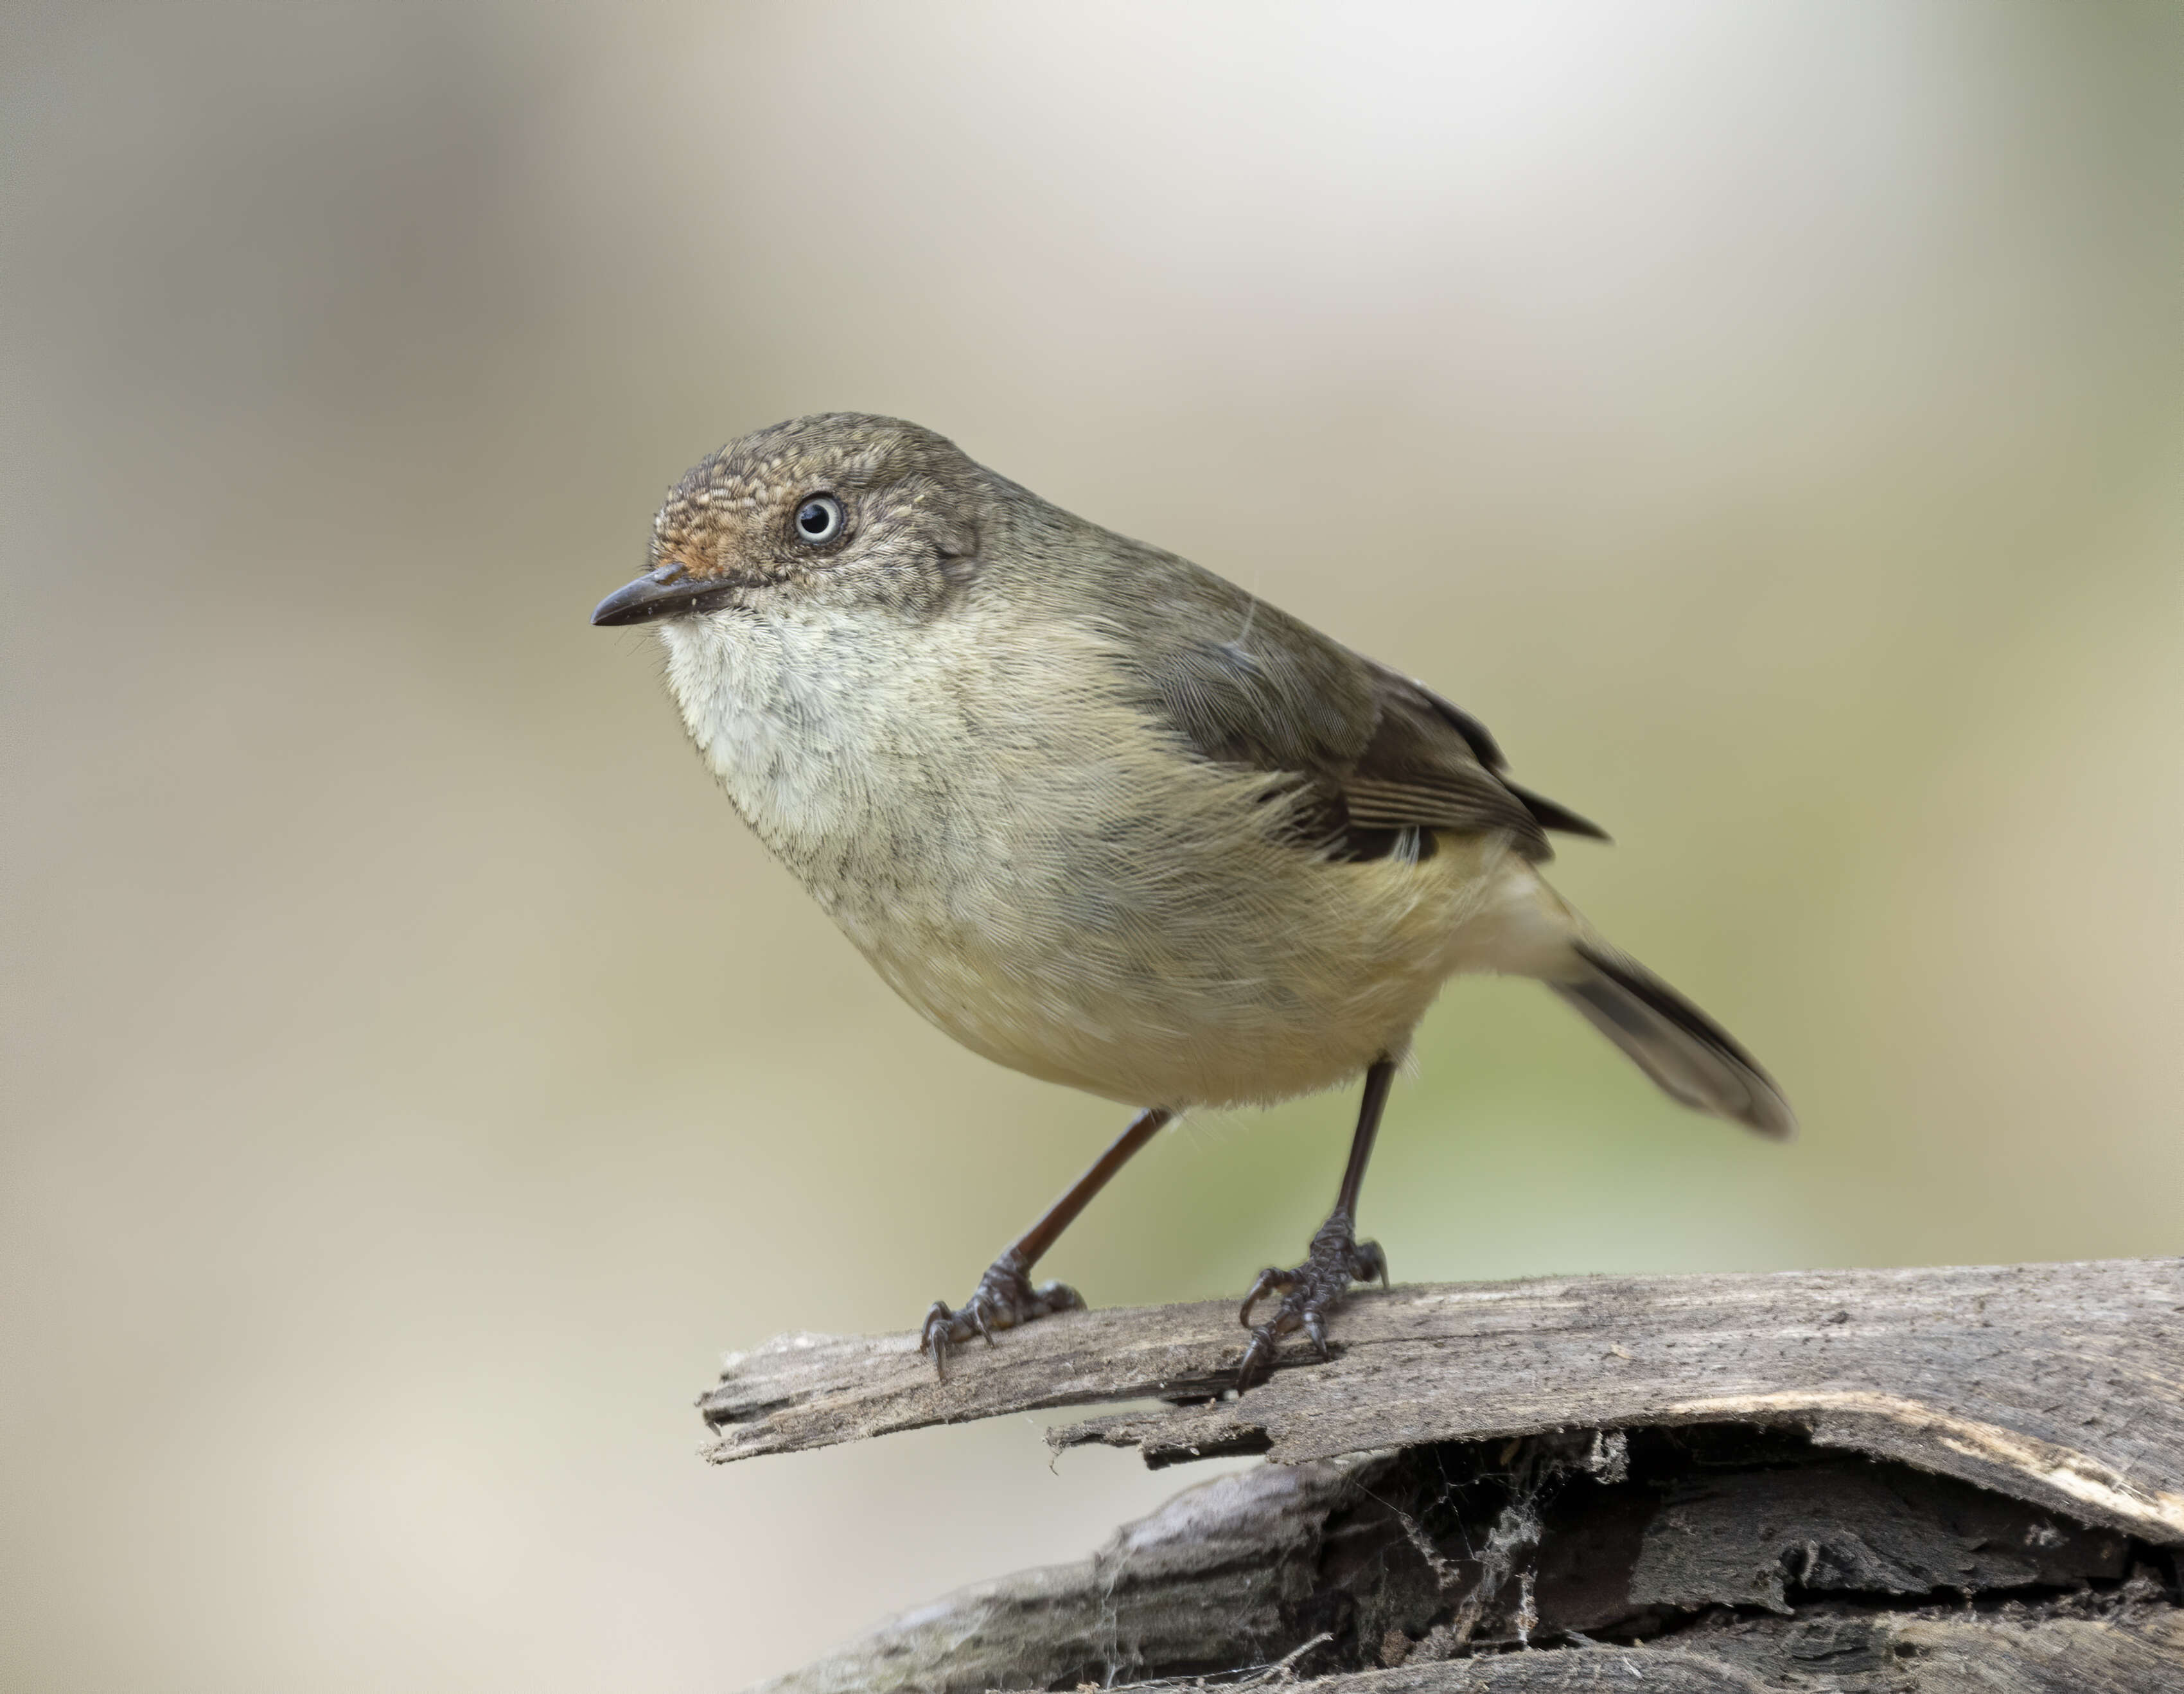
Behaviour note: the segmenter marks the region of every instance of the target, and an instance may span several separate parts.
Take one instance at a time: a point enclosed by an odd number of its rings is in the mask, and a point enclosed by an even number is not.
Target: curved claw
[[[1256,1385],[1270,1373],[1276,1350],[1271,1324],[1254,1329],[1239,1368],[1236,1386],[1240,1394]]]
[[[954,1315],[944,1300],[939,1300],[929,1308],[922,1329],[920,1351],[933,1356],[939,1381],[946,1382],[946,1358],[950,1340],[949,1333]]]
[[[1261,1272],[1245,1296],[1240,1309],[1240,1324],[1248,1329],[1252,1327],[1251,1316],[1253,1307],[1270,1292],[1286,1291],[1291,1282],[1290,1273],[1275,1267],[1268,1267]]]

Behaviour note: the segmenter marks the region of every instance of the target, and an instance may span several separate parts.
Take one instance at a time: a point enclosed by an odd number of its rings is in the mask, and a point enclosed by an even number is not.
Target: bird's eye
[[[794,519],[794,527],[798,538],[805,544],[818,545],[832,540],[840,532],[844,521],[843,509],[836,499],[828,495],[816,495],[807,499],[798,508]]]

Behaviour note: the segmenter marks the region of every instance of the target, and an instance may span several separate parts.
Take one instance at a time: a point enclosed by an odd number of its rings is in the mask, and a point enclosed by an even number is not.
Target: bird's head
[[[734,610],[757,615],[801,604],[866,604],[914,617],[931,613],[967,576],[976,558],[988,476],[951,443],[931,431],[902,421],[857,414],[829,414],[797,419],[745,436],[697,465],[674,487],[655,517],[646,573],[600,601],[591,616],[596,625],[626,625]]]

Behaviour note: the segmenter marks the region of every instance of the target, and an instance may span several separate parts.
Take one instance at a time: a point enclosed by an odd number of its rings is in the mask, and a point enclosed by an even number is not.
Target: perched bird
[[[685,725],[739,812],[905,1000],[968,1048],[1006,1066],[1139,1108],[1128,1130],[1034,1227],[996,1259],[965,1305],[933,1304],[922,1338],[943,1374],[950,1346],[1083,1303],[1073,1290],[1028,1279],[1035,1262],[1117,1169],[1176,1115],[1193,1107],[1269,1102],[1362,1078],[1363,1101],[1336,1205],[1300,1265],[1263,1272],[1244,1303],[1243,1386],[1272,1367],[1279,1336],[1302,1329],[1324,1356],[1326,1316],[1356,1279],[1387,1279],[1381,1249],[1355,1234],[1359,1190],[1396,1067],[1442,983],[1457,972],[1502,972],[1544,981],[1680,1103],[1780,1137],[1794,1122],[1775,1084],[1730,1036],[1668,985],[1604,941],[1540,878],[1552,831],[1601,837],[1594,824],[1511,781],[1492,735],[1462,710],[1185,560],[1088,523],[982,466],[933,431],[886,417],[835,413],[794,420],[735,441],[687,473],[656,515],[646,572],[597,606],[595,625],[656,624]],[[1279,1293],[1273,1317],[1251,1327],[1254,1307]]]

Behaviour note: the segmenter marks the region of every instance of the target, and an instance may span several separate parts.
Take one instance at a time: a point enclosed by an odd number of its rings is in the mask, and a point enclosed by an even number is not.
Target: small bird
[[[1038,1223],[996,1258],[964,1305],[933,1304],[921,1340],[944,1378],[950,1346],[1084,1303],[1070,1287],[1029,1280],[1035,1263],[1121,1165],[1188,1109],[1268,1103],[1362,1078],[1362,1102],[1335,1206],[1297,1266],[1264,1270],[1244,1301],[1240,1389],[1273,1367],[1279,1338],[1301,1329],[1326,1357],[1328,1315],[1356,1281],[1388,1279],[1384,1255],[1355,1230],[1361,1186],[1392,1079],[1423,1014],[1452,974],[1497,972],[1543,981],[1680,1103],[1780,1138],[1792,1113],[1768,1073],[1715,1022],[1591,928],[1540,878],[1552,832],[1606,839],[1594,823],[1513,782],[1494,737],[1466,711],[1191,562],[1079,519],[977,463],[932,430],[883,416],[835,413],[790,421],[733,442],[684,475],[655,516],[646,572],[599,604],[594,625],[656,624],[672,694],[693,739],[739,812],[897,993],[937,1027],[991,1061],[1138,1109],[1127,1130]]]

